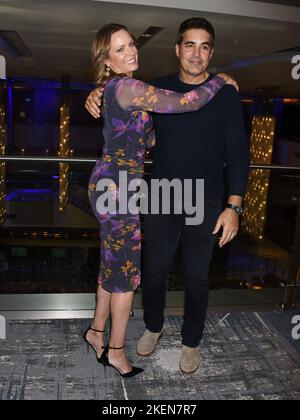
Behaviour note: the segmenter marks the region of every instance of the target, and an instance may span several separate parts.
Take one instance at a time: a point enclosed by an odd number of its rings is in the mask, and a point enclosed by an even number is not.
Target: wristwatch
[[[228,208],[234,210],[238,216],[241,216],[243,213],[243,207],[232,205],[234,204],[229,204],[229,202],[226,206],[226,208]]]

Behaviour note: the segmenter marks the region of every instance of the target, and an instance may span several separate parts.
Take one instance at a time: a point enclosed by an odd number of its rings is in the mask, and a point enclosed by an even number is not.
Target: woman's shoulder
[[[112,94],[119,89],[121,83],[122,85],[125,81],[124,82],[125,77],[119,76],[115,76],[111,78],[105,83],[104,92],[106,94]],[[126,78],[127,80],[127,77]]]
[[[115,76],[106,83],[105,87],[105,91],[104,93],[106,97],[124,98],[125,97],[129,99],[136,95],[138,91],[141,95],[144,89],[144,85],[143,82],[137,79],[131,77],[125,76]]]
[[[115,76],[117,77],[114,77],[110,79],[105,83],[104,90],[106,91],[111,89],[114,88],[119,79],[120,79],[119,76]]]
[[[115,87],[117,86],[118,87],[121,85],[135,86],[136,85],[143,84],[143,82],[141,80],[127,76],[114,76],[106,83],[105,87],[108,88]]]

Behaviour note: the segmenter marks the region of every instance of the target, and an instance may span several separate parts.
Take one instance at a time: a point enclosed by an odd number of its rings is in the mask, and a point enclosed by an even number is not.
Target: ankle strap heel
[[[112,347],[108,345],[105,349],[102,356],[102,364],[106,367],[110,367],[114,368],[117,373],[123,378],[131,378],[142,373],[144,370],[140,368],[133,366],[131,371],[126,373],[122,372],[120,368],[110,363],[108,355],[110,349],[111,350],[122,350],[126,347],[125,346],[118,348]]]
[[[122,350],[126,347],[125,346],[118,348],[108,346],[108,349],[111,350]]]
[[[101,333],[105,333],[105,331],[103,331],[97,330],[91,327],[89,327],[88,330],[90,330]]]
[[[102,363],[102,356],[104,352],[106,351],[107,347],[108,346],[102,346],[102,350],[104,350],[101,355],[100,357],[98,357],[97,352],[97,350],[87,339],[88,332],[91,330],[95,332],[102,333],[104,334],[107,331],[103,331],[95,329],[90,326],[89,326],[87,330],[85,332],[83,336],[84,341],[86,342],[87,348],[87,354],[89,351],[90,346],[95,352],[96,354],[97,360],[101,365]]]

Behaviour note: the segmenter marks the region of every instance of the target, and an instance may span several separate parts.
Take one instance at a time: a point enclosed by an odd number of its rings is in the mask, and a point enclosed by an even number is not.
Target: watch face
[[[235,211],[238,215],[242,215],[243,213],[243,209],[242,207],[238,207],[233,205],[231,205],[229,203],[228,208],[230,208]]]

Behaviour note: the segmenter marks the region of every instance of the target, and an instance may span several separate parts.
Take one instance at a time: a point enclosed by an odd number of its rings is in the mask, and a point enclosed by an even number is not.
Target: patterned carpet
[[[220,323],[226,314],[209,314],[207,322],[207,329],[201,348],[202,359],[201,368],[194,376],[183,376],[178,369],[181,347],[180,329],[182,320],[180,316],[168,316],[164,335],[155,354],[147,359],[139,359],[135,352],[135,344],[144,330],[141,314],[130,320],[127,348],[131,360],[145,369],[144,373],[136,378],[123,380],[111,369],[104,370],[96,361],[94,351],[87,353],[86,346],[82,339],[82,335],[90,320],[10,321],[7,326],[7,340],[0,340],[0,400],[175,400],[300,400],[300,341],[293,340],[291,334],[292,329],[291,318],[298,313],[283,313],[250,313],[228,314],[225,320]]]

